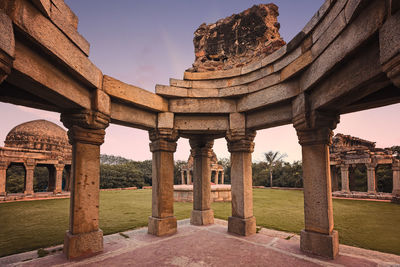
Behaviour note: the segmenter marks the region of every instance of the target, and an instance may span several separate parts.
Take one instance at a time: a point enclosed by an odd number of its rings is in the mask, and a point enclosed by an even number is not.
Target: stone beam
[[[229,121],[227,116],[222,116],[218,115],[212,116],[194,116],[176,115],[175,117],[174,128],[180,131],[195,132],[211,132],[209,131],[216,132],[226,132],[229,127]]]
[[[123,103],[115,102],[111,102],[111,122],[115,124],[124,125],[124,126],[133,127],[145,130],[148,130],[156,128],[157,114],[149,111],[148,111]]]
[[[219,114],[236,112],[236,100],[227,99],[209,98],[199,99],[183,98],[181,99],[171,99],[169,102],[169,111],[176,113],[199,113],[204,114],[204,113],[208,114],[221,113]]]
[[[68,68],[73,75],[74,75],[88,86],[94,88],[101,88],[102,80],[103,76],[101,72],[89,59],[85,53],[72,41],[70,36],[68,36],[54,23],[48,18],[43,15],[41,11],[34,6],[30,1],[20,0],[16,0],[12,1],[5,1],[5,10],[12,20],[19,32],[31,39],[47,54],[54,58],[59,63]]]
[[[292,121],[292,108],[290,104],[280,104],[280,105],[268,107],[264,109],[247,114],[246,128],[255,130],[269,128],[287,124],[290,124]]]
[[[162,112],[168,111],[168,101],[162,97],[141,88],[131,85],[127,84],[109,76],[105,75],[103,81],[103,85],[102,87],[105,92],[110,95],[111,98],[115,98],[119,100],[151,111]]]
[[[15,46],[14,33],[11,19],[0,9],[0,85],[11,71],[12,65],[13,60],[15,55]]]

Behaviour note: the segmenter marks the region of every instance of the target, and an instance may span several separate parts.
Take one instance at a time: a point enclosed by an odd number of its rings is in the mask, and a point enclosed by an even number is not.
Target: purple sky
[[[169,78],[182,78],[184,70],[190,67],[194,60],[193,33],[202,22],[212,23],[220,19],[242,11],[261,2],[248,0],[205,0],[201,1],[163,0],[132,1],[116,0],[66,0],[66,2],[79,17],[79,31],[91,44],[90,59],[101,69],[103,73],[153,92],[155,84],[168,84]],[[400,144],[399,104],[377,109],[341,116],[341,122],[335,131],[377,142],[377,146],[382,147]],[[107,130],[106,140],[101,149],[101,153],[118,155],[137,160],[151,159],[147,132],[121,126],[111,125]],[[258,130],[253,160],[263,160],[263,153],[272,150],[288,154],[287,161],[301,160],[301,150],[293,127],[289,125],[261,131]],[[300,1],[278,0],[273,3],[278,4],[280,15],[278,19],[281,25],[280,33],[286,42],[290,41],[305,25],[322,4],[324,0],[304,0]],[[26,121],[37,119],[47,119],[60,125],[58,114],[8,104],[0,103],[1,124],[0,133],[1,147],[8,132],[15,126]],[[187,139],[179,139],[175,160],[186,160],[190,150]],[[229,157],[224,138],[215,141],[214,149],[218,157]]]

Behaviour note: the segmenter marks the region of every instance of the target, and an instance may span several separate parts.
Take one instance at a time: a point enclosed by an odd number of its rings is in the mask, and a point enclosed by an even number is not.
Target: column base
[[[163,219],[153,217],[149,217],[148,224],[148,233],[157,236],[171,235],[177,232],[177,222],[176,217],[172,217],[162,218]]]
[[[214,213],[212,209],[208,209],[210,210],[202,210],[204,211],[196,210],[192,210],[190,221],[191,224],[194,225],[207,225],[214,224]]]
[[[237,217],[229,217],[228,220],[228,232],[240,235],[245,236],[251,235],[256,233],[256,219],[253,215],[253,217],[247,218],[245,219]]]
[[[300,237],[300,247],[303,252],[309,253],[331,259],[335,259],[338,255],[339,251],[339,240],[337,231],[332,231],[332,235],[329,235],[302,230]]]
[[[0,192],[0,196],[6,196],[8,194],[5,192]]]
[[[78,234],[71,234],[68,230],[65,235],[63,251],[67,258],[70,259],[89,256],[99,253],[103,251],[103,233],[100,229],[93,232]]]
[[[376,191],[368,191],[367,194],[370,195],[376,195]]]
[[[393,195],[391,202],[396,204],[400,204],[400,195],[395,195],[394,197]]]
[[[24,190],[24,195],[28,196],[32,196],[34,193],[35,192],[25,191]]]

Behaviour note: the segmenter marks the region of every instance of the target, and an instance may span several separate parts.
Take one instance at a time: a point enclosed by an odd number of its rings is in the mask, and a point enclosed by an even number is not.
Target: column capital
[[[232,153],[233,152],[247,152],[252,153],[254,150],[254,142],[253,142],[256,135],[256,131],[247,130],[245,131],[238,132],[228,131],[226,137],[226,138],[228,145],[228,151]]]
[[[367,169],[371,170],[375,170],[375,168],[376,168],[378,164],[374,162],[370,162],[372,163],[367,163],[365,164],[367,168]]]
[[[348,169],[349,168],[349,164],[340,164],[340,168],[343,169]]]
[[[69,129],[68,134],[69,140],[71,144],[77,141],[83,143],[91,144],[96,145],[100,145],[104,142],[105,130],[108,126],[110,121],[110,117],[99,112],[90,110],[82,110],[78,111],[63,113],[61,115],[61,120],[65,127]]]
[[[176,130],[170,129],[155,129],[150,131],[149,132],[149,139],[151,140],[150,147],[151,152],[161,151],[174,152],[176,151],[177,144],[176,143],[179,137],[178,133]]]
[[[392,167],[393,170],[396,171],[400,171],[400,161],[398,160],[393,160]]]
[[[36,163],[35,160],[31,159],[27,159],[24,163],[25,168],[26,170],[30,169],[34,169],[36,167]]]
[[[65,166],[64,164],[55,164],[54,167],[57,171],[63,171]]]
[[[3,170],[8,168],[9,164],[9,162],[5,161],[0,161],[0,169],[2,169]]]
[[[293,118],[293,125],[296,130],[298,137],[300,145],[308,145],[323,144],[330,145],[332,142],[333,131],[332,130],[336,128],[336,126],[339,121],[339,116],[336,114],[324,112],[316,111],[311,111],[313,112],[298,115]]]
[[[191,155],[194,157],[196,157],[201,156],[199,157],[205,156],[211,158],[212,156],[213,151],[212,148],[215,140],[207,138],[197,138],[189,139],[189,143],[191,148]]]

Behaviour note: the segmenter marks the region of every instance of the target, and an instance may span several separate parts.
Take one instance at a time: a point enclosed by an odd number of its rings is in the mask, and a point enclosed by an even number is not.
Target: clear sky
[[[90,59],[106,74],[126,82],[154,92],[155,84],[168,84],[169,78],[182,78],[184,70],[190,67],[194,60],[193,33],[202,22],[212,23],[220,19],[242,11],[256,4],[269,2],[246,0],[204,0],[200,1],[188,0],[150,0],[144,1],[112,0],[66,0],[66,2],[79,17],[79,31],[91,44]],[[400,104],[341,116],[341,122],[335,131],[377,142],[377,146],[384,147],[400,144],[400,126],[398,118],[400,111]],[[148,134],[144,131],[115,125],[111,125],[107,130],[106,140],[101,149],[101,153],[118,155],[136,160],[150,159]],[[286,42],[290,41],[305,25],[322,4],[324,0],[277,0],[273,2],[278,5],[280,14],[278,18],[281,25],[280,33]],[[258,131],[253,159],[257,161],[263,159],[263,153],[272,150],[288,154],[287,161],[301,160],[301,149],[297,142],[297,137],[292,125],[264,130]],[[26,121],[37,119],[46,119],[61,125],[58,114],[8,104],[0,103],[0,146],[8,133],[15,126]],[[190,150],[187,139],[179,139],[175,160],[186,160]],[[218,157],[229,157],[224,138],[215,141],[214,149]]]

